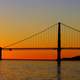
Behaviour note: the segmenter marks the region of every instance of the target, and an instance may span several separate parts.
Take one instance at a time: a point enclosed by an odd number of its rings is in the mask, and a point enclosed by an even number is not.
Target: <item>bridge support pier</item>
[[[0,60],[2,60],[2,47],[0,47]]]

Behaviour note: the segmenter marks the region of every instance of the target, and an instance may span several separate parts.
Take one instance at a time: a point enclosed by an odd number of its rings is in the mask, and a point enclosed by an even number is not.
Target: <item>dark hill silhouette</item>
[[[80,56],[74,56],[76,57],[68,58],[62,58],[63,61],[68,60],[73,60],[71,61],[76,60],[76,61],[80,60]]]

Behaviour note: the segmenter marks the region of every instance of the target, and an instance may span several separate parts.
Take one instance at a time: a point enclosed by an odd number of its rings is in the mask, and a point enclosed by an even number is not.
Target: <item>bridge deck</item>
[[[59,48],[1,48],[4,50],[13,50],[11,49],[16,50],[57,50]],[[80,50],[80,47],[76,48],[78,47],[71,47],[65,48],[66,47],[60,49],[63,50],[72,50],[70,49],[75,50]]]

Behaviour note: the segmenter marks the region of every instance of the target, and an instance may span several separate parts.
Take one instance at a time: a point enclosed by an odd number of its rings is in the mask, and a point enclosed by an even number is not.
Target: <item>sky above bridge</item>
[[[0,0],[0,38],[1,36],[0,41],[0,46],[4,47],[5,46],[14,42],[22,39],[26,37],[24,36],[29,36],[33,33],[38,32],[53,24],[58,23],[56,22],[60,21],[67,24],[72,26],[77,29],[80,29],[80,0]],[[76,26],[78,27],[75,27]]]

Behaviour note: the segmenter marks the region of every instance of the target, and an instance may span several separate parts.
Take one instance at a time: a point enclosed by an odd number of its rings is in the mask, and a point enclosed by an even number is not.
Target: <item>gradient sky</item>
[[[14,42],[22,39],[26,37],[24,36],[28,36],[32,34],[33,33],[40,31],[53,24],[58,22],[59,21],[60,21],[69,25],[76,26],[78,26],[74,28],[79,29],[80,29],[80,0],[0,0],[0,38],[1,36],[0,41],[0,46],[4,47],[5,45],[10,44]]]

